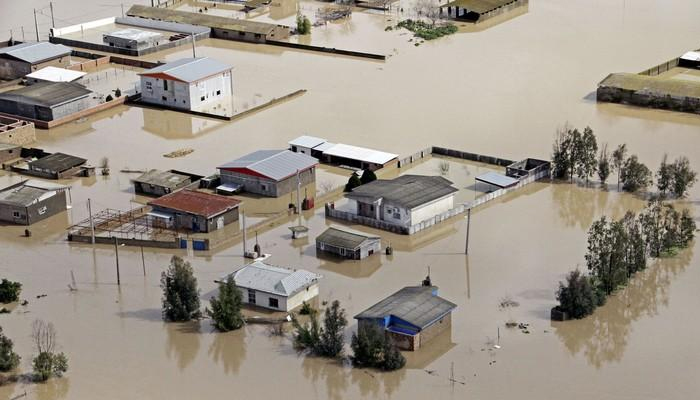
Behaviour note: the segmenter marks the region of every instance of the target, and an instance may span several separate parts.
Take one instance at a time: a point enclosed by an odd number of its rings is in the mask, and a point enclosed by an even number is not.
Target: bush
[[[298,14],[297,15],[296,21],[297,27],[297,32],[302,35],[309,34],[311,31],[311,23],[309,19],[305,16],[300,13]]]
[[[623,185],[623,190],[630,192],[636,192],[637,190],[644,189],[651,184],[652,178],[652,173],[643,163],[639,162],[636,155],[631,155],[625,162],[621,170],[620,179]]]
[[[105,102],[109,102],[113,100],[113,98],[111,94],[108,94],[105,98]]]
[[[366,324],[361,327],[356,334],[352,335],[351,347],[353,351],[353,355],[352,360],[354,365],[358,367],[367,367],[378,368],[387,371],[399,369],[405,366],[406,361],[404,357],[392,341],[388,339],[381,328],[375,324]]]
[[[360,179],[361,184],[363,185],[371,182],[377,180],[376,174],[372,171],[368,169],[365,169]]]
[[[212,309],[205,312],[214,320],[214,326],[220,331],[225,332],[241,328],[244,324],[243,316],[241,312],[242,302],[242,296],[239,290],[236,286],[234,280],[229,278],[225,283],[223,282],[219,284],[219,292],[218,297],[213,297],[210,301]]]
[[[310,304],[303,300],[301,308],[299,312],[300,315],[310,315],[316,312],[316,311]]]
[[[13,302],[18,301],[21,292],[22,284],[18,282],[13,282],[3,278],[0,284],[0,303],[4,304]]]
[[[7,372],[12,370],[16,368],[19,364],[20,360],[20,356],[16,354],[13,350],[13,344],[12,340],[8,338],[3,334],[2,327],[0,327],[0,372]]]
[[[118,88],[117,88],[114,93],[115,93],[115,97],[117,98],[121,97],[122,93],[120,89]]]
[[[161,288],[163,289],[162,310],[163,318],[168,321],[181,322],[188,321],[201,315],[200,310],[199,290],[197,286],[197,281],[193,274],[193,270],[190,264],[177,256],[173,256],[168,269],[161,274]]]
[[[353,173],[350,177],[345,187],[344,191],[346,192],[350,192],[355,188],[362,185],[362,183],[360,179],[357,175],[358,174]]]
[[[590,278],[576,269],[568,274],[566,278],[566,284],[560,281],[556,296],[557,299],[560,303],[559,307],[560,311],[566,312],[571,318],[579,319],[591,314],[597,306],[601,305],[604,297],[600,296],[592,284]]]
[[[336,300],[332,303],[330,308],[326,308],[324,316],[324,322],[320,337],[320,347],[317,353],[322,356],[332,358],[337,357],[342,354],[344,346],[344,329],[347,325],[347,320],[345,314],[345,310],[340,308],[340,302]]]
[[[432,25],[422,21],[418,20],[407,19],[398,23],[396,27],[404,28],[414,33],[414,36],[427,40],[432,40],[455,33],[459,30],[455,25],[451,24],[439,25]]]
[[[317,353],[320,346],[320,339],[321,331],[318,319],[317,313],[312,313],[310,316],[310,320],[302,325],[294,315],[292,319],[292,324],[295,330],[294,337],[294,347],[300,350],[305,350],[313,353]]]
[[[55,354],[50,352],[41,352],[38,356],[33,359],[33,371],[35,380],[42,382],[47,380],[52,377],[60,377],[68,370],[68,360],[64,353]]]

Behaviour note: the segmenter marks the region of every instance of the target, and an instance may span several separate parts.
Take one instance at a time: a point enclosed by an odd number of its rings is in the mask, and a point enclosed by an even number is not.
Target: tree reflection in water
[[[607,363],[620,361],[623,356],[631,330],[631,323],[644,316],[650,317],[658,314],[660,306],[667,307],[669,303],[671,282],[686,269],[693,255],[692,248],[688,248],[674,257],[652,260],[646,270],[639,273],[630,280],[627,287],[608,297],[606,304],[596,310],[594,314],[581,320],[561,322],[552,322],[555,332],[573,356],[582,352],[590,364],[598,368]]]
[[[615,193],[599,188],[597,184],[591,183],[588,188],[575,183],[561,182],[554,182],[551,186],[552,200],[558,207],[558,216],[566,227],[576,227],[588,231],[597,215],[604,213],[612,216],[621,217],[628,210],[638,210],[644,205],[644,201],[630,194],[622,193]]]
[[[246,328],[228,332],[213,332],[214,338],[207,352],[216,364],[221,363],[226,374],[237,374],[243,361],[246,356]]]
[[[344,394],[348,386],[348,368],[342,365],[340,361],[311,356],[304,356],[302,367],[304,377],[310,380],[315,384],[321,379],[326,383],[326,397],[335,400],[340,400],[344,398]]]
[[[166,354],[170,359],[174,354],[178,367],[181,371],[188,367],[196,357],[198,353],[200,345],[200,323],[197,321],[182,323],[164,323],[167,334],[166,349]]]
[[[41,383],[32,384],[31,388],[35,391],[37,400],[57,400],[66,398],[70,386],[69,382],[69,378],[64,376],[60,378],[53,378]]]

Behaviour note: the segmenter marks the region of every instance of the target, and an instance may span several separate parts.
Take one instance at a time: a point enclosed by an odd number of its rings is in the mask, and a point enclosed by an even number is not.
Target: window
[[[168,90],[168,81],[166,80],[164,80],[163,84],[164,84],[163,88],[165,89],[163,90]]]
[[[167,97],[166,96],[162,96],[162,100],[165,101],[167,101]]]
[[[248,303],[252,304],[256,304],[256,295],[254,290],[250,289],[248,289]]]
[[[217,90],[216,93],[217,96],[221,95],[221,90]]]
[[[278,299],[274,298],[269,298],[269,307],[274,308],[279,308],[279,306]]]
[[[341,247],[339,250],[339,252],[341,256],[345,256],[346,252],[346,249]]]
[[[261,184],[261,190],[265,191],[266,189],[267,191],[267,188],[265,184]]]
[[[13,211],[13,216],[14,218],[18,218],[20,217],[20,213],[17,211]]]
[[[200,100],[203,101],[205,100],[205,97],[203,96],[201,96]]]

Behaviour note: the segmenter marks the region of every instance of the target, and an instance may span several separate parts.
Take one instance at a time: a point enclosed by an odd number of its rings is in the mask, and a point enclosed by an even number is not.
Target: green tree
[[[294,337],[294,347],[298,349],[308,351],[314,354],[318,354],[321,346],[321,328],[318,319],[318,313],[314,310],[309,316],[309,321],[303,324],[298,319],[295,315],[292,318],[292,324],[295,330]]]
[[[639,162],[636,155],[631,155],[625,162],[620,175],[620,178],[623,185],[623,190],[630,192],[634,192],[647,187],[651,184],[652,179],[651,172],[643,163]]]
[[[161,287],[163,291],[162,306],[162,314],[164,319],[168,321],[179,322],[189,321],[200,316],[200,307],[199,290],[197,286],[197,280],[194,276],[190,263],[177,256],[172,256],[168,269],[161,274]]]
[[[568,175],[571,180],[573,180],[578,166],[578,161],[581,157],[581,153],[583,149],[582,142],[582,134],[578,129],[568,130],[566,141],[566,147],[572,149],[568,152],[569,156],[569,170]]]
[[[566,179],[569,175],[571,155],[573,150],[571,141],[569,139],[569,132],[568,125],[564,125],[564,127],[557,129],[553,146],[552,158],[551,162],[552,166],[552,176],[557,179]]]
[[[576,176],[580,179],[584,179],[587,183],[596,171],[597,165],[597,160],[596,156],[598,150],[597,141],[592,129],[590,127],[586,127],[575,143],[576,148],[575,152],[576,156],[575,161]]]
[[[305,35],[305,34],[309,34],[311,31],[311,23],[309,19],[305,16],[300,13],[298,13],[296,18],[297,30],[298,34]]]
[[[18,301],[21,292],[22,284],[18,282],[14,282],[3,278],[0,284],[0,303],[4,304],[13,302]]]
[[[376,174],[372,171],[368,169],[364,169],[360,181],[362,185],[369,183],[376,180],[377,179]]]
[[[640,216],[642,231],[646,241],[647,252],[653,257],[659,257],[662,251],[663,235],[662,212],[662,202],[657,199],[649,202],[647,206],[642,212]]]
[[[642,230],[640,219],[633,213],[628,211],[622,219],[622,223],[626,232],[627,244],[625,248],[624,263],[626,267],[628,279],[635,273],[646,268],[647,250],[645,239]]]
[[[377,368],[388,371],[402,368],[405,364],[406,360],[392,341],[388,339],[381,328],[375,324],[362,324],[357,333],[352,334],[351,347],[353,351],[352,361],[355,366]]]
[[[566,277],[566,283],[559,281],[559,287],[556,293],[556,297],[559,302],[559,309],[567,314],[572,318],[578,319],[583,318],[591,314],[604,301],[604,297],[599,295],[591,282],[590,278],[586,276],[577,269],[570,272]]]
[[[688,209],[684,209],[681,214],[680,218],[679,239],[679,245],[682,247],[687,247],[694,238],[695,232],[697,228],[696,224]]]
[[[52,323],[41,320],[35,320],[32,325],[32,334],[31,336],[38,354],[32,361],[34,375],[34,379],[38,381],[45,381],[52,377],[60,377],[68,370],[68,360],[65,354],[55,352],[57,346],[55,326]]]
[[[383,351],[384,358],[380,368],[386,371],[391,371],[400,369],[404,367],[406,363],[406,359],[401,353],[392,340],[390,338],[385,340]]]
[[[607,144],[603,144],[598,159],[597,173],[600,180],[601,184],[605,185],[606,182],[611,172],[610,167],[610,156],[608,155]]]
[[[679,198],[685,197],[688,191],[694,184],[697,180],[697,173],[691,169],[687,157],[680,157],[674,162],[672,167],[673,179],[673,184],[671,188],[674,195]]]
[[[210,301],[211,306],[211,310],[207,309],[206,312],[211,317],[214,322],[214,326],[220,331],[225,332],[241,328],[244,324],[243,316],[241,312],[242,304],[242,296],[240,291],[236,286],[233,278],[229,278],[224,282],[220,282],[218,297],[212,297]]]
[[[16,368],[19,364],[21,358],[13,350],[13,343],[11,339],[4,335],[3,331],[0,325],[0,372],[7,372],[12,370]]]
[[[340,302],[336,300],[325,311],[323,327],[320,334],[320,347],[318,352],[321,356],[334,358],[342,354],[344,345],[344,330],[347,325],[347,320],[345,314],[345,310],[340,308]]]
[[[617,173],[617,185],[619,191],[620,189],[621,175],[622,169],[626,161],[626,155],[627,151],[626,144],[620,144],[612,154],[612,164],[613,168]]]
[[[608,222],[606,217],[601,217],[601,219],[593,223],[588,233],[588,250],[585,257],[588,269],[595,278],[607,295],[611,293],[620,285],[626,283],[627,273],[627,269],[624,263],[625,252],[627,237],[623,224],[619,221]]]
[[[657,188],[661,194],[664,198],[668,190],[672,187],[674,174],[673,173],[673,166],[667,162],[668,155],[664,154],[662,161],[658,170],[656,174],[656,182]]]
[[[355,188],[362,185],[362,183],[360,179],[357,175],[358,174],[353,173],[350,177],[346,185],[345,186],[345,192],[350,192]]]

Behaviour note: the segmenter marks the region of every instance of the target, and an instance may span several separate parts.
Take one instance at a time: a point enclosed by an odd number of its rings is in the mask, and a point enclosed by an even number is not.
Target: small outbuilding
[[[76,175],[87,162],[86,159],[58,152],[51,154],[28,163],[28,172],[29,174],[49,179],[62,179]]]
[[[316,247],[317,251],[328,253],[344,258],[356,260],[361,260],[373,254],[381,251],[381,237],[357,231],[344,227],[330,227],[316,238]]]
[[[492,171],[476,176],[475,179],[476,182],[480,182],[487,185],[487,187],[492,188],[502,189],[514,187],[519,183],[519,179]]]
[[[314,154],[313,152],[315,148],[322,145],[327,142],[326,139],[310,136],[304,135],[292,140],[288,142],[289,148],[292,152],[296,152],[304,154],[318,158],[320,154]]]
[[[25,84],[30,85],[42,82],[75,82],[80,80],[87,73],[80,71],[76,71],[52,66],[48,66],[25,76]]]
[[[348,145],[340,143],[324,148],[323,153],[323,161],[330,164],[334,164],[362,169],[366,169],[374,171],[393,163],[397,162],[398,158],[398,154],[389,153],[357,146]]]
[[[377,325],[383,329],[387,337],[391,338],[400,349],[414,351],[424,346],[431,340],[443,332],[451,329],[451,314],[457,305],[438,296],[438,288],[434,286],[412,286],[405,287],[362,312],[353,317],[358,321],[358,330],[367,325]]]
[[[107,34],[103,34],[103,42],[107,45],[111,47],[126,49],[141,50],[152,47],[158,46],[160,41],[164,40],[162,35],[158,33],[134,28],[128,28],[112,32]]]
[[[66,67],[71,64],[71,55],[72,51],[69,47],[59,44],[55,44],[47,42],[31,42],[0,48],[0,79],[10,80],[20,78],[47,66]]]
[[[0,93],[0,112],[19,117],[42,121],[51,121],[65,117],[89,108],[91,91],[78,83],[60,82],[43,82],[6,92]]]
[[[66,210],[67,208],[67,202],[65,193],[68,187],[35,180],[26,180],[19,183],[0,189],[0,221],[21,225],[30,225]]]
[[[17,159],[21,157],[21,146],[13,144],[0,143],[0,163],[4,163],[8,161]]]
[[[682,55],[679,59],[678,66],[688,68],[700,69],[700,51],[688,51]]]
[[[319,281],[323,276],[301,269],[293,270],[267,264],[261,261],[256,261],[245,266],[222,279],[223,280],[233,279],[237,287],[241,292],[244,304],[275,310],[288,312],[302,305],[303,302],[307,302],[319,294]]]
[[[133,180],[135,193],[156,196],[162,196],[173,192],[200,180],[202,176],[190,174],[174,170],[164,171],[155,169],[151,169]]]
[[[305,154],[297,153],[287,150],[260,150],[249,154],[218,167],[220,173],[222,185],[233,184],[242,186],[244,191],[269,197],[279,197],[293,192],[297,187],[299,182],[302,186],[315,182],[315,169],[319,160]]]
[[[193,232],[211,232],[222,228],[226,225],[239,220],[239,207],[240,201],[232,198],[188,189],[182,189],[156,199],[148,203],[153,209],[149,214],[157,220],[162,228],[191,230]]]

